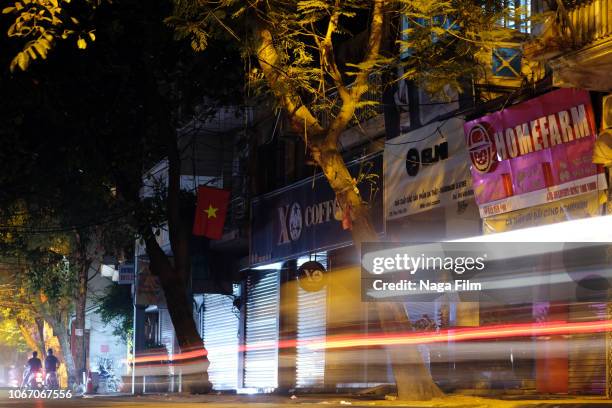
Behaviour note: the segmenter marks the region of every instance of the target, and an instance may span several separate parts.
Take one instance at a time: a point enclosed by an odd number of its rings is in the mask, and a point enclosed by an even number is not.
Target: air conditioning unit
[[[106,277],[112,277],[114,272],[115,272],[115,267],[114,269],[113,265],[101,264],[100,266],[100,270],[101,276]]]

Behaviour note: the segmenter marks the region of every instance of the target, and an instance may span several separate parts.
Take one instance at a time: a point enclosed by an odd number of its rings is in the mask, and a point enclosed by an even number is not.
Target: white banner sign
[[[473,194],[471,176],[469,168],[469,159],[464,140],[463,119],[452,118],[441,122],[436,122],[388,141],[384,153],[384,198],[386,219],[391,220],[472,198]]]
[[[479,208],[481,217],[484,218],[525,208],[532,207],[553,202],[562,199],[570,198],[589,193],[607,189],[607,184],[604,173],[590,176],[562,184],[539,190],[510,197],[482,205]]]

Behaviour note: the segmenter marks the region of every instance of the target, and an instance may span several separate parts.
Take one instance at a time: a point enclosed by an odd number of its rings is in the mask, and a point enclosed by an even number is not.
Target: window
[[[401,14],[400,41],[403,42],[400,46],[400,57],[403,61],[412,55],[412,50],[408,48],[406,43],[409,39],[408,30],[416,25],[425,27],[428,26],[440,27],[449,30],[453,25],[453,20],[446,16],[438,16],[433,18],[433,21],[425,18],[418,18],[414,19],[414,23],[411,23],[405,14]],[[432,32],[432,42],[436,42],[438,38],[436,34]]]
[[[510,17],[500,19],[499,24],[507,28],[516,29],[520,32],[525,33],[531,33],[531,0],[503,0],[503,7],[508,10]]]
[[[509,78],[520,78],[521,74],[521,60],[522,56],[520,48],[506,47],[494,48],[492,52],[492,70],[494,76]]]

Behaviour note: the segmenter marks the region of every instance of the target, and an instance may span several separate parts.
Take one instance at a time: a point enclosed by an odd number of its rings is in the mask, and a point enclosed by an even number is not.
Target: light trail
[[[136,362],[136,364],[153,363],[167,363],[169,359],[168,354],[162,353],[157,354],[142,355],[130,360],[130,363]],[[174,354],[172,356],[172,362],[181,362],[185,360],[195,359],[208,355],[207,351],[203,349],[198,349],[196,350]]]
[[[448,329],[435,332],[419,332],[384,334],[356,335],[342,335],[330,336],[308,340],[299,340],[267,341],[254,344],[215,350],[217,352],[238,352],[279,348],[307,347],[314,350],[333,349],[341,349],[362,347],[394,346],[451,342],[461,342],[473,340],[500,339],[506,338],[593,333],[612,331],[612,320],[602,320],[600,321],[576,322],[557,321],[542,323],[522,323],[464,328]],[[158,354],[139,356],[129,362],[140,364],[150,362],[165,363],[181,363],[187,360],[200,358],[208,354],[206,350],[200,349],[172,355],[170,362],[167,354]]]
[[[315,349],[336,349],[354,347],[383,346],[389,346],[415,344],[424,344],[446,342],[458,342],[472,340],[499,339],[506,338],[557,335],[612,331],[612,320],[605,320],[601,321],[577,322],[570,323],[561,321],[542,323],[524,323],[468,328],[450,329],[433,333],[429,332],[416,332],[401,334],[382,334],[366,336],[356,336],[341,338],[333,338],[303,342],[305,346]]]

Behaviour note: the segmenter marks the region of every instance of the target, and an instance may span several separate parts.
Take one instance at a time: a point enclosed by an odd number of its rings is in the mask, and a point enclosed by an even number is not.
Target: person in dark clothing
[[[32,358],[29,359],[27,363],[28,369],[29,367],[30,372],[40,371],[42,368],[42,364],[41,360],[37,357],[39,355],[38,354],[35,350],[32,354]]]
[[[34,377],[35,373],[42,371],[42,362],[38,357],[38,353],[35,351],[33,351],[32,356],[27,362],[26,367],[26,371],[25,369],[24,374],[23,381],[21,387],[27,386],[31,382]]]
[[[48,353],[45,362],[45,369],[46,375],[45,382],[47,389],[53,389],[51,390],[59,389],[59,384],[57,374],[56,372],[59,365],[59,361],[53,354],[53,349],[48,349]]]
[[[56,372],[59,365],[59,361],[53,354],[53,349],[48,349],[48,353],[46,358],[45,361],[45,372],[49,373],[50,372]]]

